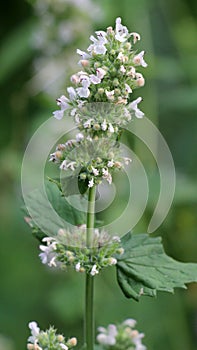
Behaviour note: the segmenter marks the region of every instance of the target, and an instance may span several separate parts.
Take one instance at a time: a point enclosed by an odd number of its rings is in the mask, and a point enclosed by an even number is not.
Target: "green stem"
[[[86,274],[86,283],[85,304],[85,336],[86,350],[93,350],[94,346],[94,311],[93,306],[94,282],[93,278],[90,274]],[[89,189],[88,201],[87,218],[87,234],[86,239],[87,247],[90,248],[92,244],[92,235],[94,227],[95,204],[96,186],[95,186]]]

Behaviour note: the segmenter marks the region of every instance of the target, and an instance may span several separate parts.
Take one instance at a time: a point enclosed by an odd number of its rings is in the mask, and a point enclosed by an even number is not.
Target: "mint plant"
[[[145,51],[137,52],[134,45],[140,40],[140,35],[134,32],[130,33],[126,27],[122,25],[121,19],[117,17],[115,28],[108,27],[106,31],[96,31],[96,36],[90,36],[91,43],[86,51],[76,50],[80,57],[79,63],[80,71],[70,77],[73,85],[67,88],[67,95],[60,96],[57,100],[58,109],[53,113],[56,120],[71,118],[74,122],[77,131],[75,137],[63,143],[58,144],[54,152],[50,154],[49,159],[60,171],[59,179],[48,179],[47,192],[51,203],[60,217],[65,219],[68,224],[60,227],[51,235],[54,223],[47,214],[47,208],[43,207],[39,195],[30,194],[30,200],[33,204],[35,214],[42,213],[42,219],[47,225],[43,233],[34,217],[25,217],[35,236],[41,241],[39,255],[42,262],[50,267],[66,270],[70,267],[76,272],[85,274],[86,284],[84,349],[88,350],[99,349],[107,349],[142,350],[147,348],[142,343],[143,334],[134,329],[136,321],[132,319],[128,319],[118,325],[110,324],[107,328],[99,327],[97,338],[98,345],[95,345],[94,326],[94,281],[97,274],[101,273],[103,268],[116,265],[118,283],[125,296],[137,300],[142,296],[156,296],[158,291],[173,292],[176,287],[185,288],[185,284],[197,280],[197,265],[192,263],[184,263],[178,262],[166,255],[163,249],[160,238],[154,238],[145,233],[139,234],[128,233],[121,238],[117,231],[112,235],[106,230],[100,227],[95,214],[95,206],[98,186],[105,181],[110,187],[115,172],[123,170],[132,161],[123,154],[120,141],[125,126],[134,118],[143,118],[144,114],[138,107],[142,97],[132,100],[132,91],[142,86],[145,82],[143,75],[137,69],[141,67],[146,68],[147,64],[144,58]],[[40,331],[36,323],[31,321],[30,326],[33,335],[29,338],[28,349],[68,349],[76,345],[76,338],[66,341],[62,335],[57,335],[53,327],[49,328],[46,332]],[[71,196],[77,194],[87,200],[76,209],[70,205],[67,199]]]

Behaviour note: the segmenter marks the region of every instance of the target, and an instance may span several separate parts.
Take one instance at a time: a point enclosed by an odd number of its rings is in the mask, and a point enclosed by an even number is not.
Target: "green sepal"
[[[186,288],[186,284],[192,282],[197,282],[197,264],[193,263],[185,263],[179,262],[166,255],[162,245],[160,237],[153,238],[146,234],[136,234],[127,233],[121,240],[122,246],[124,249],[124,254],[120,256],[117,256],[117,279],[120,287],[124,294],[128,298],[132,298],[138,301],[141,295],[156,296],[157,291],[164,291],[173,293],[175,288]]]

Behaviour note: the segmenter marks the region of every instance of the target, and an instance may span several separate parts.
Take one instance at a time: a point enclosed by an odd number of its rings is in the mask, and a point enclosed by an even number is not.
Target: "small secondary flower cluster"
[[[78,272],[85,272],[90,274],[93,276],[99,273],[100,270],[105,267],[114,265],[118,262],[114,256],[124,253],[124,249],[120,247],[120,238],[117,236],[110,237],[105,231],[99,231],[98,229],[94,229],[92,240],[91,248],[87,248],[86,243],[86,225],[82,225],[74,228],[72,232],[62,229],[58,231],[57,239],[50,237],[46,237],[42,240],[44,244],[40,245],[41,252],[39,255],[43,264],[46,264],[51,267],[58,267],[62,269],[72,266]]]
[[[107,180],[110,185],[112,182],[112,174],[114,170],[118,170],[122,169],[125,164],[128,165],[131,160],[127,157],[123,157],[120,155],[120,151],[116,144],[116,141],[110,139],[106,137],[92,140],[92,137],[84,138],[83,134],[80,133],[76,135],[76,139],[69,140],[64,144],[60,144],[56,147],[56,151],[50,155],[50,161],[59,164],[60,169],[65,171],[70,171],[72,175],[78,177],[80,181],[85,181],[89,188],[102,182],[103,179]]]
[[[102,345],[103,349],[110,350],[118,350],[122,349],[127,350],[146,350],[146,348],[142,343],[142,339],[144,336],[144,334],[139,332],[135,329],[134,328],[137,322],[133,319],[128,319],[118,325],[110,324],[107,328],[101,327],[98,328],[99,333],[97,336],[97,342]]]
[[[34,321],[29,323],[29,327],[31,331],[31,335],[28,339],[27,349],[30,350],[68,350],[76,346],[77,344],[77,340],[74,336],[66,341],[63,335],[59,334],[57,334],[55,329],[52,327],[45,331],[41,331],[36,322]]]
[[[144,114],[137,108],[142,99],[141,97],[130,103],[130,96],[133,90],[144,85],[145,81],[141,73],[136,72],[136,67],[141,66],[146,68],[147,64],[144,59],[144,51],[137,53],[133,50],[133,46],[140,38],[139,33],[129,33],[127,28],[121,24],[121,18],[116,18],[116,25],[114,31],[112,27],[108,27],[106,31],[96,31],[96,37],[90,35],[91,44],[85,52],[78,49],[77,52],[81,57],[79,64],[84,70],[72,75],[71,81],[76,87],[67,87],[69,98],[62,95],[57,101],[58,106],[60,106],[60,110],[53,112],[56,119],[61,119],[68,108],[73,107],[71,115],[76,117],[77,122],[79,120],[76,112],[78,108],[81,109],[86,103],[103,102],[108,102],[123,106],[127,105],[125,113],[126,121],[131,111],[138,118],[142,118]],[[86,124],[82,123],[83,127],[87,128]]]

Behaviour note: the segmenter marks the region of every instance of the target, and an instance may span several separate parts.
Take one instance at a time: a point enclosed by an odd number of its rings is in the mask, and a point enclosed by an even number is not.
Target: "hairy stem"
[[[94,313],[93,302],[94,286],[94,282],[93,278],[90,274],[86,274],[86,283],[85,304],[85,334],[86,350],[93,350],[94,346]],[[92,240],[94,227],[95,205],[96,186],[93,187],[89,189],[88,199],[87,220],[87,230],[86,243],[88,248],[91,248],[92,244]]]

